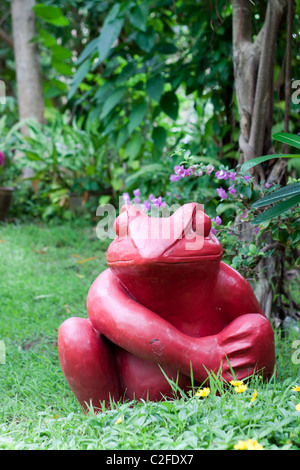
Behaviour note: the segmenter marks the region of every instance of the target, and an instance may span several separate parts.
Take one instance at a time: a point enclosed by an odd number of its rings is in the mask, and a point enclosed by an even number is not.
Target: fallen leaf
[[[85,277],[86,276],[82,275],[76,273],[76,276],[81,279]]]
[[[89,258],[84,259],[76,262],[79,264],[82,264],[95,259],[95,257],[91,257]]]
[[[33,253],[44,254],[42,255],[46,254],[46,253],[48,249],[48,247],[46,247],[41,250],[32,250]]]
[[[0,240],[0,243],[6,243],[6,241],[4,240]]]
[[[54,294],[44,294],[46,295],[41,295],[34,297],[34,300],[37,300],[50,297],[56,295]]]

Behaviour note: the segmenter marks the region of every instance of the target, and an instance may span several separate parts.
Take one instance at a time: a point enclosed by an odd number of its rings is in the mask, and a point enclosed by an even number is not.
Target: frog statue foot
[[[59,358],[62,370],[83,411],[87,412],[90,406],[97,410],[110,405],[110,400],[139,399],[159,400],[163,397],[172,397],[172,388],[167,378],[176,381],[181,390],[187,390],[191,385],[191,370],[195,384],[204,384],[212,370],[228,382],[234,377],[241,380],[259,372],[265,379],[273,375],[275,364],[274,337],[273,330],[247,281],[236,271],[221,261],[222,247],[211,230],[211,221],[198,203],[190,203],[182,206],[169,217],[150,217],[133,205],[124,205],[115,223],[116,237],[109,246],[107,253],[108,269],[101,273],[91,286],[87,299],[88,319],[73,317],[66,320],[59,328],[58,339]]]

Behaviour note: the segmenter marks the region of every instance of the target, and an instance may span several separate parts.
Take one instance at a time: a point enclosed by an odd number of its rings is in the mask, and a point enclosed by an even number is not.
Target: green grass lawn
[[[105,254],[107,243],[99,240],[93,227],[67,223],[61,226],[29,225],[0,225],[0,292],[1,296],[0,339],[5,345],[6,354],[0,353],[0,434],[0,449],[28,450],[43,449],[100,449],[148,450],[233,449],[239,440],[255,439],[266,449],[300,449],[300,412],[295,409],[300,400],[300,393],[292,390],[295,385],[300,385],[300,350],[299,334],[291,333],[282,341],[276,332],[277,376],[264,385],[258,377],[251,380],[246,391],[237,394],[233,387],[226,390],[221,387],[219,381],[212,377],[210,394],[204,398],[183,395],[178,392],[178,400],[155,403],[131,403],[115,404],[112,409],[97,415],[91,413],[85,417],[70,390],[60,369],[57,351],[57,331],[60,324],[70,316],[86,316],[86,296],[91,283],[106,266]],[[255,389],[258,397],[251,401]]]

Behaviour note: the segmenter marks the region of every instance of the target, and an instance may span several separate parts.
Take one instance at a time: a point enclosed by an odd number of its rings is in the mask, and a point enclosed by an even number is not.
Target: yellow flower
[[[255,389],[251,399],[250,401],[252,402],[256,400],[255,399],[257,398],[257,390]]]
[[[232,380],[231,382],[230,380],[230,384],[234,386],[235,387],[237,387],[242,385],[245,383],[242,381],[236,380]]]
[[[205,397],[209,395],[210,393],[210,388],[208,387],[204,387],[206,388],[200,389],[196,392],[196,397]]]
[[[247,385],[243,384],[235,387],[234,388],[235,392],[238,393],[242,393],[247,390]]]
[[[123,420],[123,418],[121,417],[119,418],[118,419],[115,423],[116,424],[121,424]]]
[[[298,403],[295,408],[297,410],[295,411],[300,411],[300,403]]]
[[[292,387],[292,389],[293,391],[300,392],[300,386],[296,385],[298,386]]]
[[[234,444],[234,449],[239,450],[262,450],[264,449],[262,445],[258,443],[258,441],[257,440],[249,439],[246,441],[244,441],[240,440],[235,446]]]
[[[234,449],[239,450],[247,450],[247,445],[246,441],[239,440],[237,444],[234,445]]]

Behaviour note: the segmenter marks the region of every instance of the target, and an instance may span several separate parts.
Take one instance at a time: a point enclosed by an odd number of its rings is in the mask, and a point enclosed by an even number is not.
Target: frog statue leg
[[[236,271],[221,261],[216,292],[216,304],[222,318],[226,326],[217,336],[218,340],[218,344],[222,353],[222,377],[229,381],[232,376],[232,369],[235,373],[236,378],[243,379],[250,376],[254,373],[260,373],[266,380],[274,373],[275,361],[274,333],[269,321],[266,317],[257,300],[249,283]]]
[[[67,381],[70,387],[80,404],[84,413],[88,412],[90,405],[96,410],[101,409],[101,405],[104,401],[106,406],[113,400],[118,401],[121,394],[119,379],[117,372],[117,365],[112,350],[113,346],[93,327],[88,319],[75,317],[71,317],[64,322],[60,327],[58,333],[58,349],[60,365]]]

